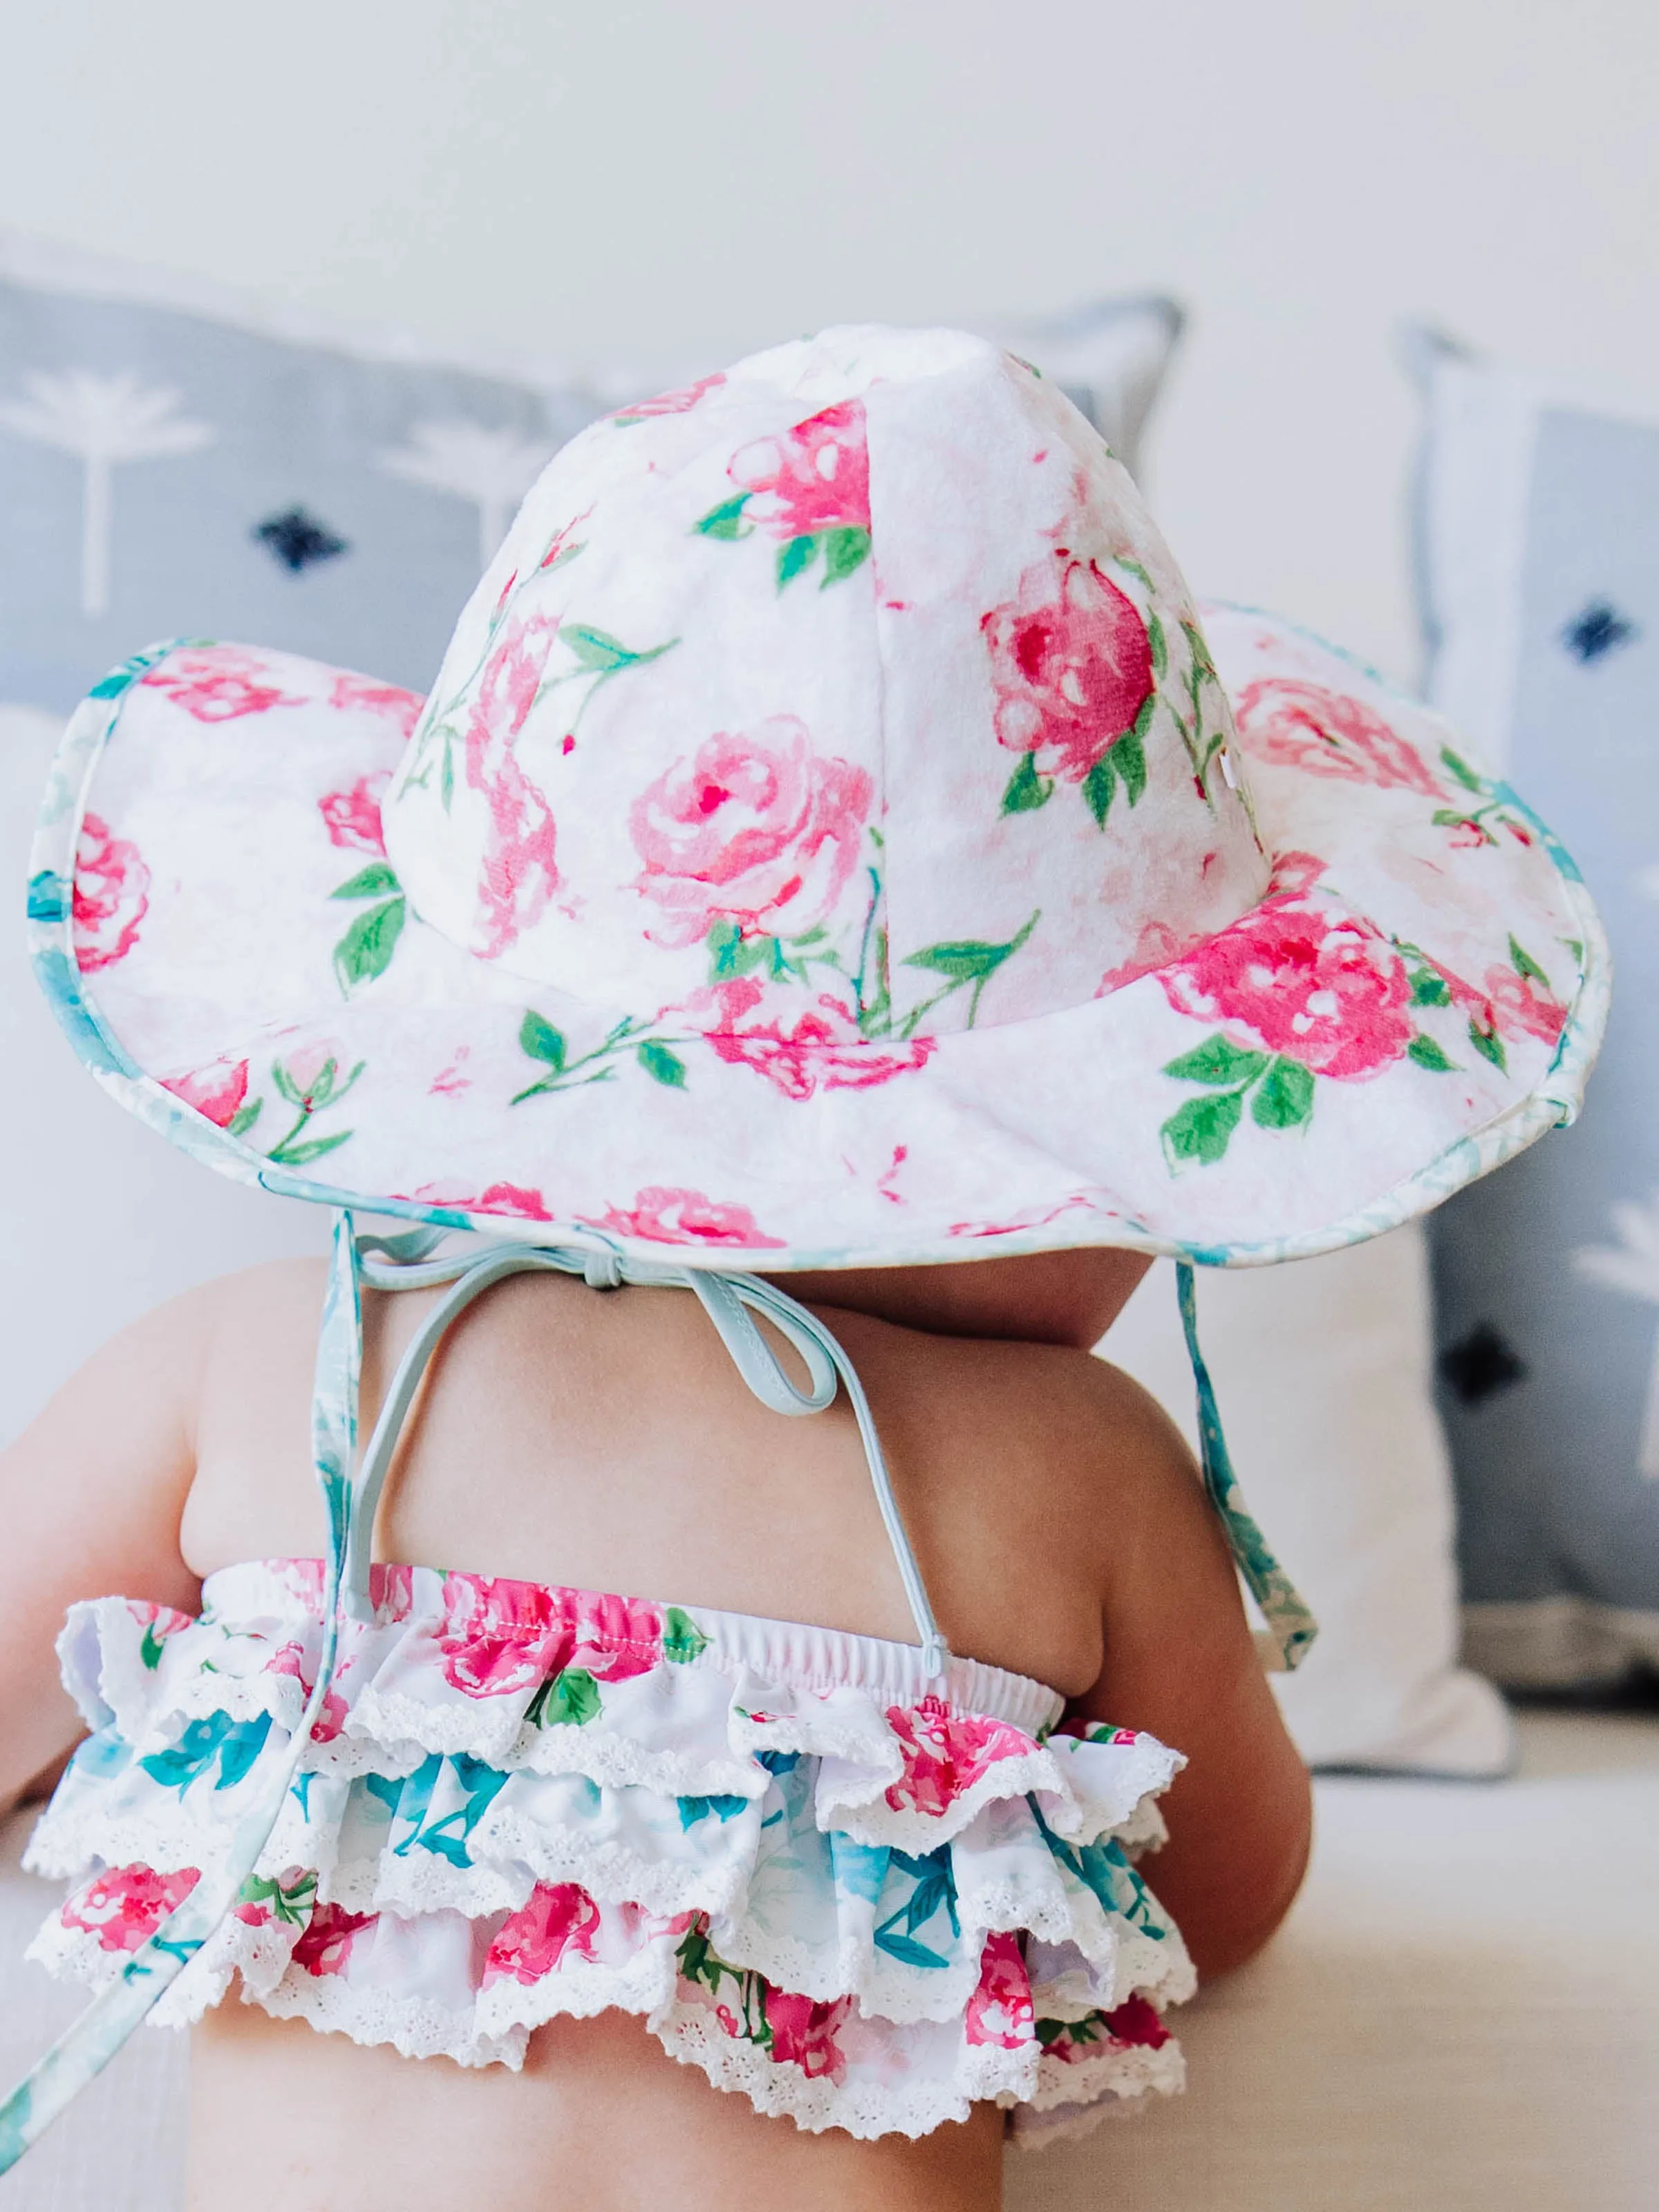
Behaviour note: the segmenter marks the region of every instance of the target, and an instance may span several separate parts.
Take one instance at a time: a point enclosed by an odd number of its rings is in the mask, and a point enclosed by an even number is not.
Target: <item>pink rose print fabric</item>
[[[887,1717],[902,1751],[905,1768],[902,1778],[886,1790],[886,1803],[896,1811],[912,1809],[941,1814],[969,1790],[1000,1759],[1023,1757],[1033,1749],[1030,1741],[1016,1729],[975,1717],[955,1715],[942,1700],[928,1697],[910,1711],[890,1707]]]
[[[728,475],[741,489],[706,514],[696,526],[705,536],[735,540],[758,531],[780,543],[775,574],[779,591],[822,562],[821,587],[852,575],[869,556],[872,546],[868,456],[865,411],[861,400],[852,399],[824,410],[780,434],[762,438],[738,450],[728,465]]]
[[[1235,929],[1222,933],[1164,973],[1164,988],[1174,1007],[1195,1017],[1231,1023],[1270,1052],[1291,1054],[1314,1073],[1346,1080],[1364,1079],[1404,1054],[1411,1042],[1410,987],[1404,960],[1380,932],[1352,919],[1334,919],[1323,909],[1288,901],[1267,903]]]
[[[517,2067],[540,2022],[619,2008],[722,2088],[807,2126],[917,2136],[994,2097],[1033,2130],[1045,2110],[1179,2087],[1181,2060],[1155,2009],[1191,1992],[1191,1966],[1124,1844],[1181,1762],[1133,1729],[1052,1735],[1063,1701],[1037,1682],[957,1659],[932,1691],[913,1647],[611,1595],[388,1564],[372,1574],[373,1618],[343,1620],[333,1704],[303,1753],[279,1836],[162,2002],[164,2023],[185,2022],[234,1997],[414,2055]],[[97,1744],[74,1763],[30,1845],[30,1866],[77,1885],[36,1939],[35,1957],[94,1984],[113,1978],[224,1851],[265,1768],[286,1758],[323,1639],[321,1561],[246,1562],[208,1577],[199,1619],[112,1598],[76,1610],[64,1644],[87,1696],[110,1697]],[[1024,1898],[1043,1900],[1041,1945],[1023,1924],[1001,1925]],[[130,1850],[113,1867],[95,1856],[118,1827]],[[152,1665],[138,1645],[160,1631]]]
[[[937,1041],[930,1036],[916,1036],[894,1048],[866,1041],[848,1005],[830,994],[820,994],[816,1007],[787,1026],[781,1016],[767,1022],[747,1018],[763,1006],[765,994],[758,982],[746,978],[717,988],[720,1018],[704,1033],[720,1060],[756,1071],[790,1099],[806,1099],[820,1090],[872,1088],[925,1066]]]
[[[349,1966],[355,1943],[375,1925],[379,1915],[350,1911],[333,1903],[317,1905],[294,1948],[293,1964],[300,1971],[315,1978],[343,1975]]]
[[[594,1956],[594,1936],[599,1923],[599,1911],[587,1893],[574,1882],[552,1885],[538,1884],[527,1905],[507,1919],[490,1944],[483,1974],[483,1987],[509,1975],[521,1984],[534,1984],[557,1968],[569,1950],[591,1961]]]
[[[1146,624],[1133,602],[1097,563],[1062,556],[1025,571],[1017,599],[989,611],[981,620],[996,696],[995,732],[1000,744],[1023,757],[1004,799],[1004,811],[1026,811],[1042,801],[1055,778],[1087,787],[1115,748],[1121,749],[1117,763],[1132,805],[1146,785],[1145,757],[1139,754],[1141,720],[1155,691],[1152,652]],[[1088,792],[1097,815],[1103,818],[1106,807]]]
[[[684,414],[693,409],[706,393],[722,386],[726,380],[724,373],[717,373],[701,378],[687,386],[677,388],[631,404],[613,413],[609,420],[622,428],[663,416]]]
[[[854,331],[783,348],[617,412],[560,450],[463,617],[427,705],[396,685],[278,653],[191,644],[138,658],[84,708],[62,787],[88,796],[84,821],[51,825],[32,879],[40,971],[88,1063],[132,1109],[222,1170],[294,1189],[653,1255],[839,1266],[1108,1241],[1227,1259],[1313,1251],[1417,1212],[1574,1110],[1606,1003],[1606,973],[1594,911],[1549,832],[1431,715],[1288,624],[1194,605],[1132,483],[1051,383],[965,336]]]
[[[853,2000],[847,1996],[825,2002],[769,1987],[764,1999],[767,2025],[770,2031],[772,2063],[798,2066],[807,2080],[827,2079],[838,2083],[846,2078],[846,2061],[837,2038],[853,2010]]]
[[[1017,1935],[1000,1931],[988,1937],[982,1955],[981,1978],[967,2005],[964,2035],[970,2044],[993,2044],[1006,2049],[1018,2049],[1032,2039],[1035,2012],[1030,1984]]]
[[[163,1087],[222,1130],[232,1128],[243,1111],[248,1091],[250,1064],[245,1060],[232,1063],[221,1061],[210,1067],[163,1080]]]
[[[115,836],[96,814],[83,816],[77,847],[73,908],[74,944],[77,963],[84,974],[106,968],[125,957],[137,940],[140,928],[149,908],[149,874],[135,844]]]
[[[195,1887],[200,1874],[195,1867],[159,1873],[140,1863],[115,1868],[96,1877],[60,1909],[63,1925],[95,1936],[100,1950],[123,1954],[136,1952]]]
[[[653,1243],[722,1246],[736,1249],[759,1248],[781,1249],[781,1241],[765,1235],[747,1207],[733,1204],[715,1202],[699,1191],[666,1187],[651,1187],[638,1192],[633,1208],[611,1207],[592,1224]]]
[[[349,788],[326,793],[318,803],[331,842],[338,847],[383,857],[385,851],[380,803],[392,776],[390,769],[381,769],[361,777]]]
[[[595,1680],[620,1680],[651,1671],[662,1657],[663,1620],[658,1609],[613,1596],[546,1589],[531,1583],[451,1573],[443,1584],[447,1619],[437,1637],[447,1681],[473,1698],[510,1695],[576,1668]]]
[[[278,707],[305,703],[298,696],[284,693],[266,663],[255,655],[220,647],[198,652],[186,647],[173,653],[163,665],[142,677],[143,683],[167,692],[185,712],[199,722],[215,724],[267,713]]]
[[[541,915],[559,884],[556,824],[545,798],[520,767],[514,744],[535,699],[544,669],[547,646],[560,626],[555,619],[534,618],[509,628],[485,668],[477,700],[466,723],[464,741],[465,773],[468,786],[483,795],[489,808],[490,829],[477,887],[479,903],[477,950],[486,959],[498,957]]]
[[[843,761],[816,757],[805,727],[793,716],[775,717],[751,735],[715,735],[653,782],[632,805],[629,819],[634,844],[644,864],[637,888],[664,911],[656,932],[665,944],[681,945],[703,940],[713,921],[723,918],[745,934],[799,935],[834,908],[858,860],[874,791],[868,773]]]

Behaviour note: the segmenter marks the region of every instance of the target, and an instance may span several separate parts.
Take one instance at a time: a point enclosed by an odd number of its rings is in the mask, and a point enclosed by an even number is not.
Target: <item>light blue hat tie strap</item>
[[[1196,1389],[1201,1468],[1206,1492],[1222,1524],[1237,1565],[1267,1625],[1257,1638],[1264,1658],[1273,1671],[1291,1671],[1298,1666],[1317,1636],[1317,1622],[1268,1547],[1247,1507],[1232,1467],[1210,1376],[1198,1339],[1194,1272],[1190,1262],[1176,1262],[1177,1292],[1184,1334]]]

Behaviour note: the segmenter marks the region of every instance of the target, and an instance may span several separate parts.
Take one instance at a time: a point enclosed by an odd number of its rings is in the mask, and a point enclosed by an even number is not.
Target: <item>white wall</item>
[[[1199,589],[1281,606],[1404,675],[1414,667],[1401,506],[1413,407],[1391,352],[1398,319],[1425,313],[1498,356],[1632,410],[1659,411],[1659,134],[1652,109],[1659,10],[1634,0],[284,0],[276,7],[200,0],[60,0],[0,11],[0,224],[236,285],[258,301],[489,353],[675,366],[840,319],[933,319],[1050,308],[1106,289],[1169,286],[1189,301],[1196,321],[1149,456],[1152,498]]]

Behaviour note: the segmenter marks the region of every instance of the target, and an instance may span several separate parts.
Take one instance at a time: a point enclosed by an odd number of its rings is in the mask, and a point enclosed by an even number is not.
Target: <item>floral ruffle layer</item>
[[[156,2008],[161,2023],[197,2019],[240,1974],[246,2001],[409,2054],[517,2066],[538,2023],[617,2006],[642,2016],[669,2053],[805,2128],[919,2136],[987,2098],[1009,2107],[1023,2139],[1067,2130],[1112,2103],[1181,2086],[1182,2061],[1156,2008],[1192,1992],[1187,1954],[1132,1863],[1164,1831],[1154,1802],[1182,1761],[1151,1736],[1104,1728],[1054,1735],[1060,1699],[1030,1680],[957,1660],[939,1695],[908,1647],[736,1616],[424,1569],[376,1568],[374,1623],[345,1623],[334,1686],[268,1846],[234,1911]],[[59,1642],[65,1680],[91,1729],[30,1844],[31,1868],[79,1884],[30,1952],[56,1972],[106,1982],[217,1858],[301,1715],[319,1653],[319,1564],[253,1562],[210,1577],[199,1619],[118,1598],[76,1606]]]

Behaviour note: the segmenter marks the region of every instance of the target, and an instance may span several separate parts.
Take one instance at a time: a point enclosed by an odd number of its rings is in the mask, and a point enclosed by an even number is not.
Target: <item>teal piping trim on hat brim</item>
[[[1528,1097],[1483,1127],[1458,1138],[1426,1164],[1334,1222],[1311,1231],[1246,1243],[1209,1243],[1157,1235],[1131,1217],[1118,1217],[1109,1234],[1086,1235],[1057,1223],[998,1238],[991,1254],[977,1241],[939,1237],[896,1252],[889,1245],[791,1249],[674,1246],[675,1263],[714,1273],[758,1272],[771,1274],[865,1267],[963,1263],[978,1258],[1106,1247],[1186,1261],[1206,1267],[1249,1267],[1312,1257],[1382,1235],[1434,1206],[1576,1116],[1607,1023],[1612,965],[1603,929],[1575,862],[1529,806],[1494,779],[1493,786],[1536,830],[1566,889],[1583,952],[1579,983],[1544,1080]],[[325,1184],[272,1167],[268,1159],[184,1104],[137,1065],[87,998],[73,948],[71,900],[67,896],[89,782],[132,684],[172,651],[210,641],[185,637],[146,648],[102,679],[70,719],[56,756],[31,858],[29,944],[34,970],[70,1043],[99,1084],[159,1134],[222,1175],[273,1194],[350,1211],[529,1242],[549,1241],[660,1261],[665,1247],[649,1241],[617,1237],[589,1224],[483,1214]],[[1431,713],[1313,631],[1263,613],[1265,618],[1339,656],[1395,697]]]

